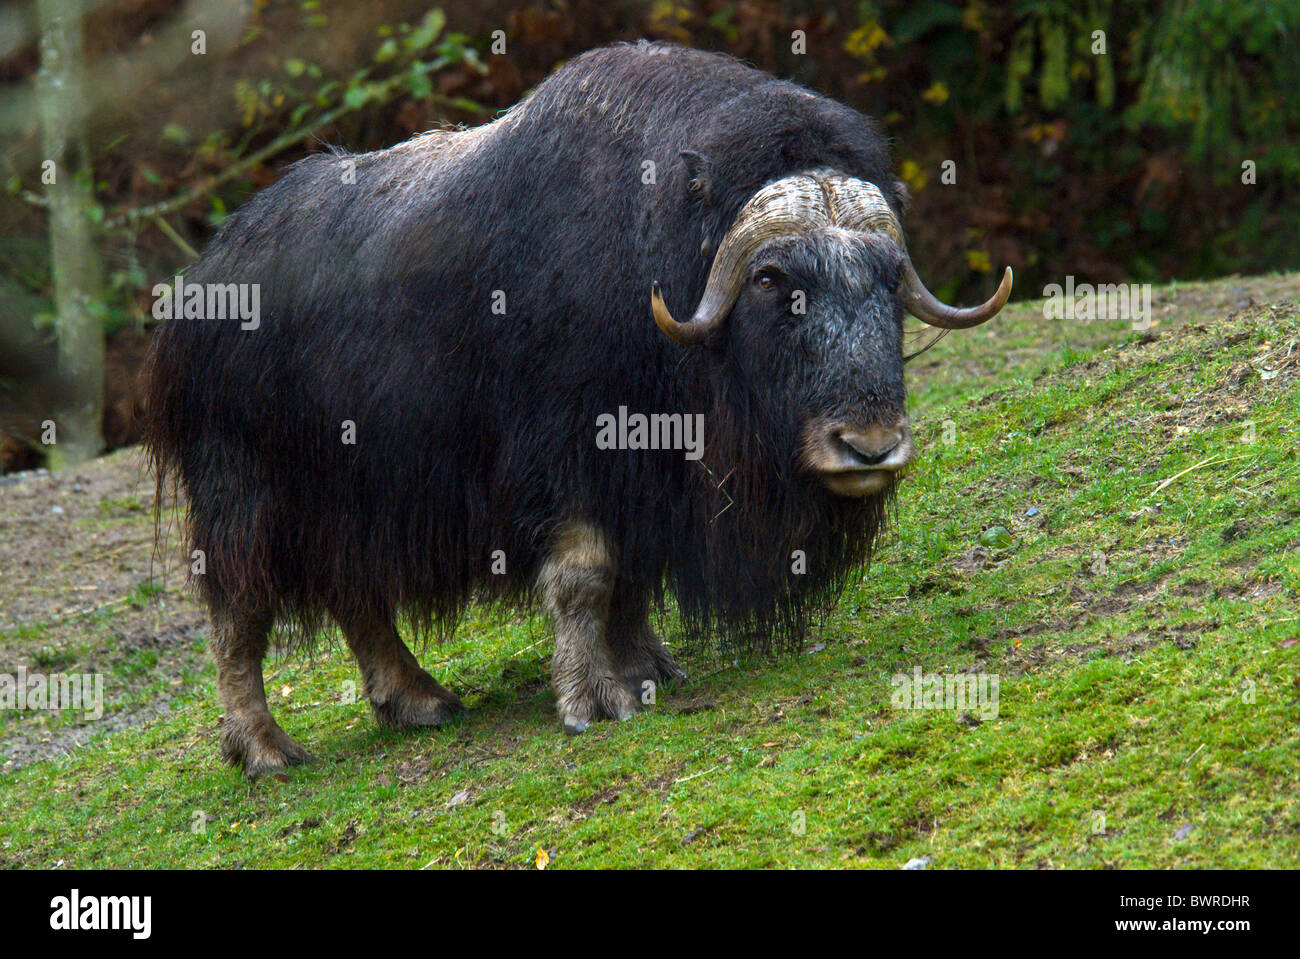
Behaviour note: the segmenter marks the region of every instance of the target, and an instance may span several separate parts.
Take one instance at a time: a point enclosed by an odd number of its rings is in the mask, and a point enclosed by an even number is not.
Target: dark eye
[[[763,290],[771,290],[777,285],[777,278],[775,272],[771,270],[763,270],[758,273],[755,279],[756,284]]]

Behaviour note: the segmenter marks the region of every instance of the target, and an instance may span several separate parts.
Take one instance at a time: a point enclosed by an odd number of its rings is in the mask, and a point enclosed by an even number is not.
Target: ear
[[[707,156],[694,150],[682,150],[679,155],[684,164],[686,179],[686,196],[696,204],[695,209],[700,218],[700,257],[710,263],[727,225],[719,222],[720,211],[715,200],[717,194],[718,184],[714,176],[712,164]]]
[[[690,194],[701,197],[708,197],[712,192],[712,186],[711,165],[705,155],[693,150],[683,150],[679,154],[685,166],[687,190]]]

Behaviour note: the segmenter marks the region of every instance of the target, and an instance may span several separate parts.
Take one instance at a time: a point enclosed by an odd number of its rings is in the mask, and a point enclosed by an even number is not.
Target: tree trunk
[[[54,445],[48,448],[50,468],[77,464],[98,455],[103,449],[102,425],[104,396],[104,337],[102,317],[102,268],[93,242],[89,213],[93,204],[93,177],[83,136],[80,105],[85,96],[85,69],[82,38],[82,0],[37,0],[41,46],[40,91],[43,161],[53,161],[41,170],[48,200],[60,388],[60,399],[50,418],[55,424]]]

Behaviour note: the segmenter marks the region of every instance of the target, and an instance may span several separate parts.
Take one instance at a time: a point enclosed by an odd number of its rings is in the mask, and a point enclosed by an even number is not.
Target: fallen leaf
[[[1001,525],[992,527],[980,534],[979,541],[983,547],[1004,549],[1011,546],[1013,541],[1010,532]]]

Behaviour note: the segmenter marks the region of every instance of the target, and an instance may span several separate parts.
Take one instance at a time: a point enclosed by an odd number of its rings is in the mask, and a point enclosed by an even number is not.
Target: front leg
[[[557,630],[552,670],[559,715],[566,733],[580,734],[597,718],[629,719],[635,712],[638,704],[615,665],[607,641],[608,619],[615,575],[615,562],[604,536],[591,525],[574,522],[563,526],[555,538],[539,579],[539,587]]]

